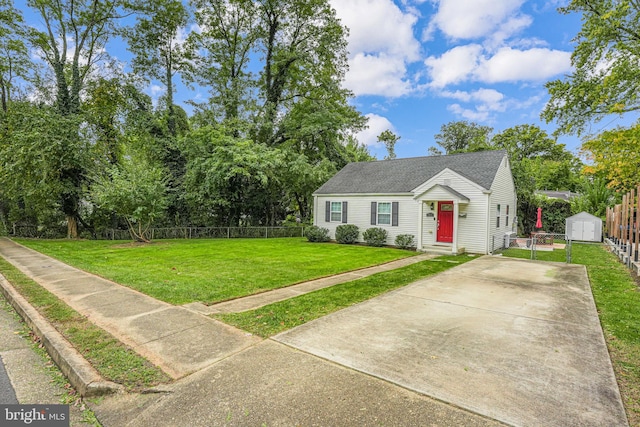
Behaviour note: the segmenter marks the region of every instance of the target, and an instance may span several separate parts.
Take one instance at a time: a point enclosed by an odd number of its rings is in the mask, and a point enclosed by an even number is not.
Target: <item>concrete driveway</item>
[[[523,426],[626,426],[627,422],[584,266],[536,262],[499,257],[483,257],[433,277],[306,324],[277,336],[275,340],[301,350],[508,424]]]

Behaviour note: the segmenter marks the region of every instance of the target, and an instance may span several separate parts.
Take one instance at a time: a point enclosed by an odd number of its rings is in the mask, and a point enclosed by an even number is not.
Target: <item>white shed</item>
[[[586,212],[581,212],[566,219],[566,233],[570,240],[601,242],[602,240],[602,220],[599,218]]]

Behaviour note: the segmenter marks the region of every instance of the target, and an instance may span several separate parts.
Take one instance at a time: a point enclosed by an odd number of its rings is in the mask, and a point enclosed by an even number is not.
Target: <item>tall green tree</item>
[[[378,142],[382,142],[387,150],[387,156],[385,156],[385,159],[396,159],[395,149],[395,145],[400,138],[400,137],[396,135],[388,129],[379,134],[377,138]]]
[[[340,23],[327,0],[258,0],[200,0],[195,3],[196,21],[202,29],[201,33],[192,35],[191,40],[199,53],[189,78],[193,81],[211,88],[211,102],[199,106],[196,124],[205,127],[218,123],[217,130],[228,132],[231,139],[239,142],[249,140],[261,147],[276,148],[299,167],[298,173],[291,172],[288,178],[268,181],[283,186],[277,190],[270,186],[273,196],[265,201],[268,211],[284,212],[294,206],[299,216],[308,217],[311,210],[311,192],[308,177],[317,175],[306,169],[324,169],[325,160],[340,168],[350,161],[356,149],[347,147],[348,135],[363,128],[366,119],[347,102],[352,94],[340,86],[347,68],[346,29]],[[235,189],[232,194],[247,194],[241,189]],[[245,181],[233,180],[239,185]]]
[[[120,5],[119,0],[28,0],[27,5],[37,13],[44,27],[43,29],[31,28],[28,38],[33,47],[37,49],[52,73],[55,84],[53,89],[56,111],[63,117],[70,117],[60,122],[74,127],[62,133],[66,135],[76,134],[76,141],[81,138],[80,120],[72,117],[80,114],[81,110],[82,93],[88,78],[98,63],[106,57],[105,46],[108,40],[115,32]],[[72,137],[59,140],[66,144],[62,149],[56,176],[50,176],[49,179],[59,181],[61,189],[59,207],[65,215],[67,224],[69,237],[78,237],[78,221],[82,221],[80,214],[80,203],[86,183],[87,170],[85,164],[74,160],[83,157],[86,153],[78,152],[85,144],[78,144]]]
[[[441,126],[440,132],[434,136],[435,142],[444,150],[444,154],[451,154],[465,152],[483,151],[490,148],[491,135],[493,128],[466,121],[454,121]],[[443,152],[434,147],[430,147],[429,153],[433,155],[439,155]]]
[[[137,12],[137,20],[134,26],[126,29],[124,33],[128,43],[128,48],[134,55],[131,64],[133,71],[139,75],[160,81],[166,88],[164,101],[167,117],[167,124],[170,135],[175,137],[177,133],[174,100],[174,94],[175,90],[174,81],[176,74],[187,68],[192,55],[184,39],[180,39],[180,33],[185,30],[190,18],[188,11],[183,3],[178,0],[162,0],[150,2],[144,1],[134,3],[134,8]]]
[[[618,116],[640,109],[640,26],[640,5],[637,1],[627,0],[571,0],[567,6],[559,9],[562,14],[579,13],[582,18],[582,28],[575,39],[576,47],[572,55],[573,71],[564,78],[546,83],[551,97],[542,115],[548,121],[557,121],[559,132],[582,135],[588,129],[590,123],[611,115]]]
[[[258,5],[252,0],[194,0],[196,24],[201,28],[201,32],[192,32],[189,37],[192,47],[200,53],[194,57],[194,65],[187,75],[189,79],[209,88],[211,97],[208,107],[213,110],[214,120],[224,122],[226,127],[234,129],[235,137],[247,132],[246,122],[254,109],[255,101],[249,92],[257,87],[255,76],[248,68],[253,58],[251,54],[255,52],[258,35]]]
[[[178,138],[189,127],[183,110],[174,104],[175,80],[176,75],[188,69],[193,55],[183,34],[190,20],[190,14],[184,3],[179,0],[161,0],[152,2],[136,1],[133,6],[137,13],[137,19],[135,25],[123,31],[128,42],[128,48],[134,55],[131,64],[134,72],[149,79],[156,79],[164,85],[166,91],[162,100],[160,110],[163,114],[163,123],[158,123],[154,130],[155,138],[162,163],[170,174],[168,182],[170,199],[168,216],[177,224],[188,215],[180,200],[181,186],[185,171],[186,160],[178,147]]]
[[[18,77],[24,79],[28,77],[31,69],[34,65],[29,57],[28,47],[25,42],[25,35],[24,20],[22,14],[13,5],[11,0],[0,0],[0,111],[6,112],[15,90],[15,81]]]
[[[341,82],[347,69],[346,30],[341,24],[327,0],[262,0],[258,2],[259,24],[259,36],[258,53],[265,59],[259,75],[260,110],[257,116],[257,131],[253,139],[271,146],[278,146],[290,141],[304,150],[306,145],[326,150],[329,156],[339,134],[347,130],[355,130],[363,125],[362,117],[346,104],[351,93],[341,87]]]

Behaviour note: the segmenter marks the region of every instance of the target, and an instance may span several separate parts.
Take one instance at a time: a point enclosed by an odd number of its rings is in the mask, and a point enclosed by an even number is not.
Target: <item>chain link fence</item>
[[[538,252],[561,251],[565,253],[565,259],[567,263],[571,263],[572,242],[566,234],[558,233],[545,233],[540,232],[533,233],[528,237],[518,237],[513,234],[505,236],[505,248],[514,249],[530,250],[530,259],[534,260],[538,259]]]
[[[164,228],[150,228],[148,235],[153,240],[171,239],[226,238],[270,238],[293,237],[304,237],[305,227],[168,227]],[[45,228],[27,225],[15,225],[10,234],[14,237],[51,239],[56,238],[65,238],[67,231],[66,227],[60,227],[59,229]],[[115,229],[106,229],[86,237],[90,239],[105,240],[132,240],[129,230]]]

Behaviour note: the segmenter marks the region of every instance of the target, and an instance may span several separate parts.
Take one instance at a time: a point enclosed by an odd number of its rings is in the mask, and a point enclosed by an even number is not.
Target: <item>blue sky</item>
[[[555,125],[542,122],[539,115],[549,97],[543,83],[571,72],[570,57],[573,47],[572,41],[580,28],[580,15],[561,15],[556,9],[565,2],[550,0],[527,1],[513,0],[332,0],[332,4],[345,25],[349,27],[350,69],[344,84],[358,95],[353,102],[361,112],[369,117],[369,129],[359,135],[360,141],[369,144],[371,153],[381,159],[386,153],[384,147],[376,144],[376,135],[388,128],[401,137],[396,147],[398,158],[426,155],[442,125],[456,120],[466,120],[493,127],[495,133],[519,124],[535,124],[552,133]],[[574,152],[579,147],[579,140],[572,137],[563,137],[558,140]]]
[[[573,49],[572,40],[580,29],[580,15],[561,15],[556,9],[569,0],[329,0],[341,20],[349,29],[349,70],[343,84],[357,95],[352,102],[360,112],[369,118],[369,128],[357,135],[359,141],[367,145],[373,155],[382,159],[387,152],[377,141],[377,135],[388,128],[401,138],[396,146],[397,157],[425,156],[442,125],[456,120],[466,120],[493,127],[495,133],[519,124],[536,124],[551,133],[555,126],[541,121],[539,115],[549,97],[544,86],[546,81],[558,78],[571,71],[570,56]],[[208,96],[204,88],[189,90],[178,83],[177,102]],[[130,55],[121,41],[114,41],[107,46],[108,53],[126,64]],[[576,153],[581,141],[574,137],[562,137],[558,140]],[[24,1],[16,0],[16,6],[23,9],[28,25],[39,26],[35,18],[23,8]],[[146,92],[157,98],[165,89],[152,82]],[[598,127],[610,127],[618,124],[614,121]]]

